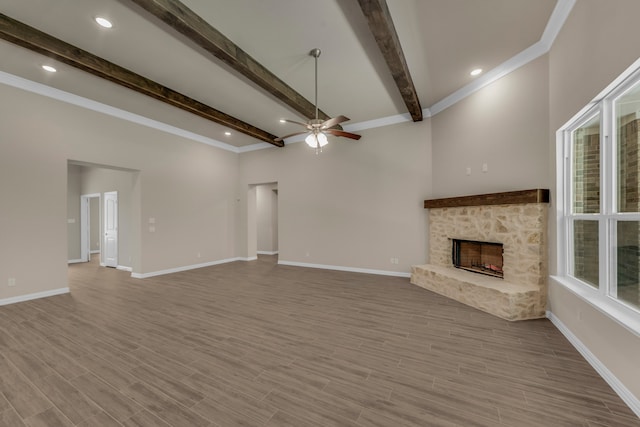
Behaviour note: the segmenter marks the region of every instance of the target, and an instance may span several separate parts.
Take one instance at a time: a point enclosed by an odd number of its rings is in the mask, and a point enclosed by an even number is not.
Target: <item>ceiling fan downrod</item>
[[[315,118],[309,120],[305,123],[285,119],[281,119],[282,122],[292,123],[303,126],[306,130],[276,138],[275,141],[282,141],[287,138],[303,134],[307,134],[305,141],[310,147],[316,149],[316,154],[322,151],[322,147],[328,143],[327,135],[332,135],[340,137],[344,137],[356,140],[360,139],[360,135],[334,128],[335,126],[350,119],[341,115],[327,120],[319,119],[318,94],[318,58],[322,51],[318,48],[314,48],[309,53],[315,60]]]
[[[321,54],[321,50],[318,48],[313,48],[309,53],[309,55],[314,57],[315,63],[315,116],[316,122],[318,119],[318,110],[319,112],[318,105],[318,58]]]

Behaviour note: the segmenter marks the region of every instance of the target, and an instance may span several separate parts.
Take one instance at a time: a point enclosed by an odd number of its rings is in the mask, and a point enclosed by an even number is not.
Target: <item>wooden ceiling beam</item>
[[[142,8],[194,43],[220,60],[285,104],[305,117],[311,119],[315,118],[315,105],[309,101],[279,78],[202,18],[178,0],[129,0]],[[321,120],[327,120],[331,117],[319,110],[318,115]]]
[[[151,80],[72,45],[0,13],[0,38],[54,59],[99,77],[110,81],[222,125],[234,130],[277,146],[284,146],[283,142],[275,142],[276,136],[236,118]]]
[[[358,0],[361,8],[368,21],[368,25],[389,68],[403,99],[414,122],[423,120],[422,110],[416,90],[414,86],[396,30],[386,2],[386,0]]]

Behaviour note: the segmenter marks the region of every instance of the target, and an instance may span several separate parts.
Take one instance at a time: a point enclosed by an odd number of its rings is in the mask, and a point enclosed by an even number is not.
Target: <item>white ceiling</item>
[[[347,115],[353,124],[407,113],[404,104],[356,0],[181,0],[190,8],[277,76],[312,102],[314,95],[313,59],[307,52],[318,46],[322,51],[319,61],[319,108],[331,116]],[[135,72],[276,135],[298,131],[295,125],[278,123],[280,118],[304,119],[261,89],[144,12],[128,0],[0,0],[0,12]],[[477,66],[490,71],[541,40],[556,5],[556,0],[387,0],[422,107],[427,108],[473,82],[469,72]],[[15,75],[162,122],[237,147],[256,144],[258,140],[236,132],[227,138],[224,127],[52,60],[0,39],[0,71]],[[96,16],[108,17],[115,25],[109,30],[98,27],[92,19]],[[39,67],[48,62],[60,71],[48,74]]]

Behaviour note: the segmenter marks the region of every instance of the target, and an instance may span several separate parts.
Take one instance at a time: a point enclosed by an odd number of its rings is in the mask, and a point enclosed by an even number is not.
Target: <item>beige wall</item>
[[[67,287],[68,232],[67,163],[69,159],[91,163],[137,170],[141,173],[132,191],[132,233],[131,255],[134,272],[143,273],[236,257],[235,230],[238,155],[232,153],[0,84],[0,193],[2,197],[0,214],[0,300],[13,297]],[[156,218],[156,233],[149,233],[147,222],[150,217]],[[7,287],[7,281],[11,277],[16,278],[16,287]],[[34,260],[34,249],[41,255]]]
[[[640,27],[636,21],[640,13],[640,3],[636,0],[617,0],[613,3],[599,0],[578,0],[549,54],[549,80],[550,92],[549,115],[550,125],[548,166],[555,168],[555,131],[577,113],[640,56]],[[552,313],[571,330],[606,367],[640,400],[640,370],[637,365],[640,352],[640,338],[593,307],[551,279],[550,284],[550,308]],[[555,227],[554,222],[550,220],[550,271],[552,275],[557,273]],[[555,178],[551,184],[553,202],[555,198]]]
[[[550,184],[550,174],[548,136],[548,59],[546,55],[537,59],[432,117],[433,160],[433,197],[445,197],[537,188],[548,188]],[[484,174],[481,167],[485,162],[489,170]],[[471,168],[471,175],[466,174],[467,167]]]
[[[81,259],[81,247],[80,243],[81,235],[81,223],[80,219],[81,211],[81,206],[80,197],[82,193],[81,186],[81,166],[69,165],[68,169],[67,184],[67,240],[68,244],[67,246],[68,260],[75,261]]]
[[[409,273],[411,264],[423,264],[426,259],[426,211],[422,208],[423,200],[431,195],[431,160],[430,123],[428,119],[420,123],[406,123],[363,131],[361,140],[332,139],[321,154],[317,155],[304,143],[291,144],[282,149],[276,148],[241,154],[239,195],[243,193],[238,242],[243,245],[240,253],[247,254],[249,244],[246,232],[247,202],[250,185],[268,182],[278,182],[279,258],[282,261]],[[398,264],[392,264],[389,258],[398,258]]]

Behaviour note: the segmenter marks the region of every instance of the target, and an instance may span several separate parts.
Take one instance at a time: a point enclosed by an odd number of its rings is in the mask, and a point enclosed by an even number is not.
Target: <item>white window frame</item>
[[[569,289],[601,311],[613,318],[640,337],[640,309],[617,298],[617,225],[617,221],[640,221],[640,213],[617,213],[617,133],[614,107],[616,100],[633,88],[640,84],[640,59],[609,86],[592,102],[584,108],[556,132],[557,212],[557,276],[553,276],[554,280]],[[600,124],[600,212],[596,214],[573,214],[573,154],[572,137],[574,131],[595,118],[599,116]],[[581,219],[598,221],[599,235],[599,287],[597,288],[573,276],[574,261],[573,234],[573,221]]]

